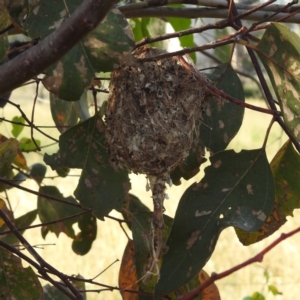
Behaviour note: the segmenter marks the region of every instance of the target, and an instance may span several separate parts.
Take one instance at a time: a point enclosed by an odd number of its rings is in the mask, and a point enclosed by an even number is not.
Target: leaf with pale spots
[[[264,149],[259,149],[237,153],[232,150],[217,153],[210,158],[211,165],[205,169],[205,177],[198,183],[192,184],[181,197],[176,213],[170,235],[167,242],[168,251],[163,257],[160,278],[157,285],[155,294],[157,297],[167,294],[191,280],[203,267],[212,254],[221,231],[227,227],[234,226],[247,231],[256,231],[262,226],[269,215],[274,204],[275,191],[273,179],[269,164]]]
[[[244,107],[237,105],[217,96],[212,96],[207,99],[204,105],[204,110],[200,126],[200,137],[205,146],[213,153],[226,149],[231,140],[233,139],[241,127],[244,115]],[[231,66],[226,63],[217,66],[212,74],[208,75],[210,79],[218,89],[235,98],[243,102],[245,101],[243,87],[239,78]]]
[[[257,232],[251,233],[244,232],[243,230],[237,229],[236,230],[239,240],[245,245],[255,243],[269,236],[275,232],[287,221],[286,216],[293,216],[293,209],[300,209],[300,188],[299,184],[300,178],[300,157],[290,141],[289,139],[281,148],[274,157],[270,165],[274,179],[276,192],[275,203],[272,212],[264,225]]]
[[[42,81],[46,89],[55,94],[60,98],[69,101],[75,101],[79,100],[85,89],[90,86],[94,76],[94,72],[86,55],[81,46],[82,45],[77,45],[69,51],[67,55],[62,58],[59,62],[53,65],[45,71],[46,75]]]
[[[300,157],[298,152],[294,148],[290,140],[288,140],[281,148],[275,156],[270,164],[274,178],[276,190],[276,201],[279,205],[281,209],[286,216],[293,216],[293,210],[300,208],[300,188],[299,184],[300,180]]]
[[[278,23],[271,23],[267,28],[258,46],[258,54],[267,71],[281,108],[285,122],[290,131],[299,142],[300,140],[300,121],[299,117],[300,113],[300,99],[299,95],[300,85],[300,79],[299,75],[300,69],[300,37],[286,26]]]
[[[24,268],[22,265],[21,259],[15,255],[0,246],[0,291],[1,299],[25,299],[38,300],[43,299],[43,294],[42,287],[36,275],[31,267]]]
[[[42,229],[42,235],[44,239],[49,231],[56,233],[57,238],[62,231],[69,237],[75,239],[75,234],[72,225],[77,222],[79,217],[76,217],[62,221],[58,220],[83,212],[81,208],[67,204],[78,204],[76,200],[70,196],[65,199],[58,189],[54,186],[44,186],[40,188],[39,192],[43,194],[61,199],[64,203],[62,202],[54,201],[40,195],[38,197],[38,201],[37,205],[38,211],[38,215],[42,223],[44,223],[57,220],[59,222],[53,223],[55,224],[44,225]]]
[[[241,126],[244,114],[244,108],[219,98],[213,96],[206,99],[204,106],[204,111],[199,122],[199,129],[200,135],[195,135],[192,146],[186,159],[175,168],[171,173],[171,179],[175,185],[179,185],[181,178],[188,180],[198,174],[201,164],[205,162],[205,147],[213,153],[224,150],[237,133]],[[230,65],[226,64],[220,64],[211,75],[207,75],[217,88],[223,91],[229,95],[238,99],[242,102],[244,102],[244,97],[243,88],[238,77]]]
[[[104,145],[105,141],[104,126],[103,121],[97,116],[89,119],[73,127],[61,135],[59,141],[59,145],[60,149],[58,153],[50,156],[46,154],[44,158],[45,162],[55,170],[59,167],[78,168],[83,169],[80,177],[79,182],[74,194],[80,202],[82,206],[89,208],[93,208],[95,216],[102,220],[108,215],[111,210],[115,209],[119,211],[123,208],[123,203],[126,199],[128,190],[130,189],[130,184],[127,171],[123,169],[118,169],[109,162],[109,155]]]
[[[85,38],[82,42],[88,58],[93,68],[97,72],[111,72],[116,64],[124,63],[127,58],[130,58],[131,54],[130,54],[135,44],[134,36],[126,18],[121,13],[118,9],[114,9],[108,13],[105,20],[91,33]]]
[[[60,98],[69,101],[75,101],[79,100],[82,93],[91,85],[95,72],[103,72],[112,71],[115,64],[121,64],[129,57],[134,45],[134,38],[128,22],[118,9],[114,9],[107,14],[104,21],[99,25],[77,45],[70,50],[64,57],[45,71],[46,75],[42,81],[45,87]],[[54,6],[51,1],[42,1],[29,15],[24,24],[24,28],[32,38],[38,36],[43,39],[60,27],[61,24],[66,21],[82,2],[81,0],[68,0],[64,1],[57,1]]]

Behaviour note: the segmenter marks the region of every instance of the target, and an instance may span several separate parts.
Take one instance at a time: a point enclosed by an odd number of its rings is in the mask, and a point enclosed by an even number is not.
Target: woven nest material
[[[142,173],[152,175],[156,175],[171,171],[186,157],[191,146],[196,122],[201,117],[202,104],[205,97],[205,88],[181,65],[175,57],[161,60],[149,62],[138,62],[133,65],[122,66],[115,69],[111,75],[110,91],[106,115],[106,143],[112,159],[118,166],[128,169],[136,173]],[[167,52],[158,49],[147,47],[143,47],[134,51],[133,54],[136,58],[151,57]]]

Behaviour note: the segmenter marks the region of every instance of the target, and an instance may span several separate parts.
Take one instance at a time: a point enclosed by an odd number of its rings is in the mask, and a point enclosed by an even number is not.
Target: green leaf
[[[66,167],[60,167],[56,169],[56,171],[58,175],[59,176],[65,178],[63,177],[67,177],[70,171],[70,169]]]
[[[259,149],[237,153],[232,150],[217,153],[210,158],[211,165],[205,169],[205,177],[198,183],[192,184],[181,197],[167,244],[168,252],[164,255],[161,270],[160,279],[156,287],[156,296],[167,294],[189,281],[205,264],[213,252],[220,232],[228,226],[235,226],[247,231],[257,231],[264,223],[273,208],[275,194],[274,184],[270,167],[263,149]]]
[[[8,25],[12,23],[14,25],[14,29],[18,31],[18,33],[24,33],[22,26],[24,22],[24,18],[28,15],[30,10],[32,10],[38,1],[31,1],[25,0],[27,1],[7,1],[7,6],[10,16],[9,23]]]
[[[15,220],[15,225],[18,229],[23,227],[27,227],[33,223],[37,216],[37,209],[35,209],[23,215],[16,219]],[[19,241],[17,237],[12,233],[8,233],[5,235],[0,235],[0,239],[4,242],[11,245],[15,245],[19,244]],[[6,224],[0,228],[0,232],[1,232],[9,230],[9,229]],[[18,231],[22,234],[26,231],[24,230],[20,230]]]
[[[8,39],[6,34],[2,34],[1,36],[0,34],[0,64],[1,62],[5,57],[6,55],[6,52],[9,47]]]
[[[25,138],[21,138],[19,142],[20,142],[19,150],[27,152],[36,151],[37,149],[36,145],[34,143],[31,138],[27,138],[23,137]],[[40,147],[41,143],[39,140],[35,140],[36,144]]]
[[[78,222],[79,229],[81,230],[76,236],[76,237],[72,243],[72,250],[78,255],[84,255],[88,253],[92,246],[92,244],[96,238],[97,234],[97,219],[94,217],[92,213],[88,213],[81,216]]]
[[[0,4],[0,31],[8,27],[11,23],[10,16],[7,8],[7,4],[6,1],[1,1]]]
[[[279,23],[271,23],[267,28],[258,46],[258,54],[266,69],[279,102],[282,110],[285,123],[290,131],[299,142],[300,140],[300,123],[299,119],[300,111],[299,93],[300,87],[300,79],[299,75],[300,65],[300,39],[298,35],[293,32],[286,26]]]
[[[115,64],[123,63],[126,58],[130,53],[134,45],[133,35],[126,19],[116,8],[108,13],[104,21],[78,44],[74,47],[59,61],[45,71],[46,75],[43,79],[44,86],[51,92],[55,94],[60,98],[69,101],[74,101],[79,100],[85,89],[90,86],[95,72],[101,72],[112,71]],[[39,36],[43,39],[54,31],[69,17],[82,2],[81,0],[68,0],[64,1],[57,1],[54,6],[51,1],[42,1],[36,9],[27,18],[24,25],[24,29],[28,31],[29,35],[33,37]]]
[[[276,296],[277,295],[282,295],[282,293],[278,291],[277,287],[273,285],[269,285],[268,288],[268,289],[272,294]]]
[[[257,231],[255,232],[247,232],[241,229],[235,227],[235,231],[237,235],[240,242],[245,246],[247,246],[258,242],[266,238],[271,235],[279,229],[287,220],[285,215],[280,208],[280,207],[276,201],[272,210],[264,225]]]
[[[87,56],[92,66],[96,72],[108,72],[113,70],[115,64],[121,64],[131,52],[135,45],[135,41],[130,27],[127,20],[118,9],[112,9],[107,15],[105,20],[91,33],[84,39],[82,43],[87,54]]]
[[[38,300],[42,299],[42,294],[43,294],[41,285],[36,275],[31,267],[23,268],[21,261],[21,259],[5,249],[0,246],[0,293],[1,299],[25,299]]]
[[[232,45],[230,44],[226,45],[224,45],[216,48],[214,49],[213,54],[221,61],[228,61],[231,56],[232,50]],[[223,39],[226,36],[230,35],[230,28],[222,28],[224,29],[219,28],[219,29],[214,31],[215,36],[214,37],[215,40],[219,39]],[[239,63],[242,58],[243,60],[243,57],[239,57]]]
[[[213,96],[206,100],[204,107],[204,111],[199,126],[198,132],[200,132],[199,136],[194,135],[194,141],[189,153],[188,157],[171,172],[171,179],[175,185],[179,185],[181,177],[187,180],[193,177],[199,172],[201,164],[205,162],[205,146],[212,154],[225,149],[240,129],[244,114],[244,108],[232,103]],[[243,88],[239,78],[230,65],[226,64],[222,64],[217,66],[213,73],[207,75],[215,86],[229,95],[238,99],[243,102],[245,101],[244,97]]]
[[[241,127],[244,115],[244,107],[235,104],[218,97],[214,96],[207,99],[205,103],[204,111],[201,122],[200,133],[200,138],[204,144],[211,152],[215,153],[219,151],[224,150],[237,133]],[[213,73],[209,77],[216,87],[231,96],[238,99],[243,102],[245,101],[243,87],[238,76],[230,65],[225,63],[217,66]]]
[[[105,147],[104,125],[102,120],[97,116],[89,119],[73,127],[61,135],[59,141],[60,149],[58,153],[51,156],[45,154],[44,161],[54,170],[62,166],[72,168],[78,168],[83,169],[78,185],[74,193],[76,197],[84,207],[93,208],[95,216],[102,220],[113,209],[121,211],[129,189],[130,185],[127,171],[123,169],[118,169],[110,163],[109,155]]]
[[[74,47],[57,63],[48,68],[45,72],[46,76],[44,77],[42,82],[46,89],[55,94],[60,98],[69,101],[78,101],[86,88],[90,86],[94,76],[94,72],[87,57],[80,44],[79,44]]]
[[[131,226],[135,251],[135,257],[137,277],[144,279],[138,282],[141,289],[144,291],[152,293],[156,284],[157,276],[150,276],[149,280],[145,283],[145,274],[149,269],[150,265],[151,267],[153,249],[151,249],[151,244],[154,237],[152,232],[151,225],[153,214],[152,212],[143,212],[139,212],[133,213],[132,218],[132,224]],[[165,244],[171,228],[173,221],[173,219],[165,215],[164,216],[164,220],[165,226],[163,232],[163,244]],[[156,268],[150,272],[156,273]],[[157,263],[160,265],[161,264],[161,260]]]
[[[253,300],[265,300],[265,299],[264,295],[258,292],[255,292],[251,297],[250,299]]]
[[[186,18],[177,18],[167,17],[167,20],[173,28],[175,32],[190,29],[191,27],[191,19]],[[190,35],[180,36],[179,35],[179,39],[181,47],[184,48],[191,48],[195,46],[194,41],[193,35],[192,34],[188,34]],[[195,64],[196,61],[196,54],[194,53],[190,53],[189,55],[193,60]],[[177,5],[182,7],[184,5]]]
[[[132,218],[136,213],[146,212],[150,212],[150,209],[144,204],[143,204],[139,198],[131,194],[128,194],[128,200],[124,206],[124,210],[123,208],[121,212],[122,214],[124,219],[130,223],[126,223],[129,229],[131,230]]]
[[[44,178],[46,174],[47,168],[44,164],[38,163],[36,163],[31,166],[30,177],[33,179],[40,185]]]
[[[149,37],[151,36],[148,29],[148,26],[150,22],[150,18],[146,18],[132,18],[130,21],[134,23],[134,25],[132,29],[133,34],[136,41],[140,41],[141,40],[145,37]]]
[[[298,152],[294,148],[289,139],[282,147],[275,156],[270,164],[274,178],[276,190],[276,202],[279,204],[280,208],[286,216],[293,216],[293,210],[299,208],[300,208],[300,185],[299,187],[300,175],[299,171],[300,169],[300,157]]]
[[[70,219],[63,221],[58,221],[63,218],[65,218],[79,213],[83,210],[67,203],[77,204],[77,200],[70,196],[65,199],[58,189],[54,186],[44,186],[40,188],[39,192],[53,197],[59,198],[66,202],[66,203],[50,200],[42,196],[38,196],[38,201],[37,205],[39,217],[42,223],[58,220],[56,221],[58,222],[50,225],[44,225],[42,229],[42,234],[44,238],[49,231],[56,233],[57,238],[62,231],[68,236],[74,239],[75,235],[73,227],[72,227],[74,223],[78,222],[78,217]],[[46,232],[46,234],[43,233]]]
[[[22,125],[20,125],[25,123],[25,120],[24,119],[21,115],[20,117],[16,116],[11,120],[16,123],[20,123],[18,124],[16,124],[12,123],[12,131],[11,131],[13,136],[16,138],[18,137],[23,130],[24,128],[24,126]]]
[[[300,176],[299,172],[300,166],[300,156],[295,150],[289,139],[281,148],[275,156],[270,164],[274,179],[276,192],[275,201],[273,209],[265,224],[257,232],[249,233],[239,229],[236,229],[237,236],[242,244],[249,245],[257,242],[269,236],[275,232],[287,221],[286,216],[293,216],[293,210],[299,208],[300,208],[300,191],[299,184]]]
[[[177,166],[170,174],[172,182],[176,185],[180,185],[181,183],[181,178],[188,180],[196,175],[200,170],[200,165],[204,163],[208,160],[204,157],[205,153],[205,148],[203,144],[200,139],[194,139],[193,142],[192,146],[189,151],[189,154],[184,161]]]
[[[82,121],[88,119],[90,116],[88,109],[87,100],[87,92],[84,92],[81,96],[79,101],[66,101],[59,98],[54,94],[50,92],[50,105],[52,117],[55,124],[57,128],[61,133],[65,132],[68,128],[73,126],[77,124],[79,119]]]

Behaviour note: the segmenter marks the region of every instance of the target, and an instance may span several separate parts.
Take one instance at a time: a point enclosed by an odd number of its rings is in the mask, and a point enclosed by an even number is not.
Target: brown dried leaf
[[[123,255],[120,269],[119,274],[119,287],[122,289],[120,290],[123,300],[139,300],[139,296],[137,293],[127,292],[124,291],[125,289],[133,291],[138,291],[139,287],[138,284],[137,273],[136,275],[135,253],[134,244],[132,240],[129,240],[124,251]]]
[[[213,283],[202,291],[202,300],[219,300],[221,299],[220,296],[217,286]],[[211,277],[203,270],[202,270],[198,273],[198,277],[200,284],[201,284],[209,278]]]

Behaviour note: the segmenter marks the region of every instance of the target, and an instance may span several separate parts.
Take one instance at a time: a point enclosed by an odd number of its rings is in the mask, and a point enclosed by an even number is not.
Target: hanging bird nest
[[[112,160],[119,166],[137,173],[143,173],[149,175],[157,175],[172,171],[187,155],[191,146],[197,123],[201,115],[202,106],[205,95],[205,88],[178,62],[177,58],[169,58],[150,62],[137,62],[131,65],[121,66],[114,70],[111,75],[110,90],[106,115],[106,143]],[[153,57],[167,52],[155,48],[147,47],[140,47],[132,53],[136,58]]]

